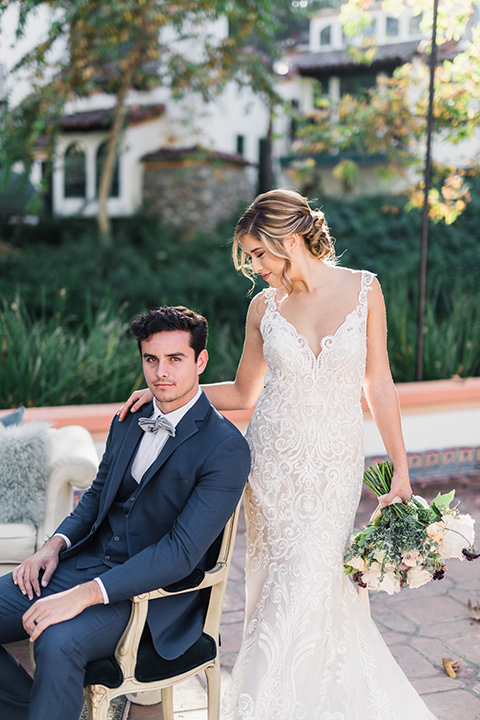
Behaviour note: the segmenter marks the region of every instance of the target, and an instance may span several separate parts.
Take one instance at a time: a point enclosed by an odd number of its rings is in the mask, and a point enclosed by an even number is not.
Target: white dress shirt
[[[146,471],[156,459],[170,436],[166,429],[161,428],[155,433],[145,431],[138,447],[137,452],[132,465],[132,476],[139,484]],[[202,393],[201,388],[198,388],[196,395],[187,403],[181,407],[165,415],[175,428],[180,421],[199,399]],[[109,604],[108,594],[100,577],[96,577],[95,580],[98,584],[102,593],[104,604]],[[150,417],[152,420],[162,414],[155,401],[153,404],[153,413]],[[71,546],[71,541],[65,535],[58,533],[67,542],[67,548]]]
[[[145,431],[132,466],[132,475],[139,484],[145,472],[156,459],[169,437],[168,430],[161,428],[155,433]],[[168,419],[173,426],[176,427],[185,414],[190,410],[200,397],[202,390],[199,388],[195,396],[188,403],[164,416]],[[154,412],[150,417],[153,421],[157,416],[163,415],[154,401]]]

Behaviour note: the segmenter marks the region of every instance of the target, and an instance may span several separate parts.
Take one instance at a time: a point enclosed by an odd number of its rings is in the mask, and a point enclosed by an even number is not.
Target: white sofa
[[[42,546],[59,524],[73,509],[73,488],[87,488],[95,477],[98,466],[98,455],[91,435],[84,427],[72,425],[57,429],[47,429],[52,441],[51,469],[46,490],[46,510],[43,523],[37,528],[28,523],[0,523],[0,575],[7,573]]]

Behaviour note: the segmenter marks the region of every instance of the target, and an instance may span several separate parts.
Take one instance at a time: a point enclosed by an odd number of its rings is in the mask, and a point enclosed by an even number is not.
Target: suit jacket
[[[241,497],[250,467],[250,456],[247,443],[239,431],[211,406],[204,393],[178,423],[175,436],[168,439],[155,462],[146,471],[138,488],[131,497],[131,506],[126,525],[128,559],[123,563],[105,571],[101,576],[111,604],[175,582],[189,575],[196,566],[206,569],[208,549],[217,538]],[[116,416],[112,422],[104,453],[97,476],[74,511],[56,529],[72,541],[72,546],[61,554],[61,559],[80,553],[89,545],[96,531],[106,516],[143,432],[138,423],[139,417],[150,417],[153,408],[151,403],[135,414],[129,413],[121,424]],[[202,633],[205,605],[200,592],[193,592],[182,596],[157,599],[150,603],[147,620],[157,652],[167,659],[178,658]]]

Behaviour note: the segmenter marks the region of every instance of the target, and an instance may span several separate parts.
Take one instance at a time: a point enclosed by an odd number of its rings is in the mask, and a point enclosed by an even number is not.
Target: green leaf
[[[454,488],[451,492],[444,494],[438,493],[437,497],[431,502],[438,510],[442,514],[448,509],[450,505],[454,498],[455,492]]]

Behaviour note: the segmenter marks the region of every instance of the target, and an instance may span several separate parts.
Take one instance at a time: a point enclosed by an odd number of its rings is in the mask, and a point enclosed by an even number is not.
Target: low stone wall
[[[252,201],[256,192],[251,177],[251,168],[245,165],[213,160],[185,160],[173,162],[144,162],[144,171],[143,191],[145,202],[149,210],[160,216],[166,224],[177,229],[185,240],[200,229],[213,230],[220,221],[230,216],[242,206]]]

